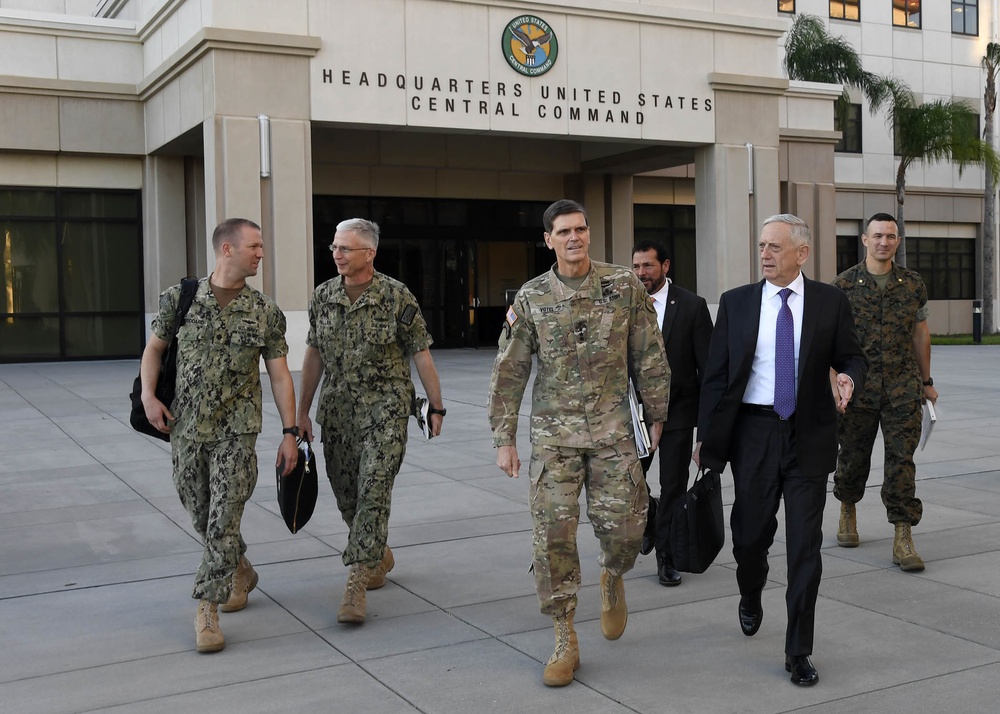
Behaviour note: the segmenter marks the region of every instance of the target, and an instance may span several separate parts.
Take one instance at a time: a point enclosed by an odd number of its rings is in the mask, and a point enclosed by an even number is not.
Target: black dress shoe
[[[663,553],[657,551],[657,566],[658,580],[661,585],[671,587],[679,585],[682,581],[682,574],[674,568],[670,557]]]
[[[810,686],[815,685],[818,681],[819,677],[816,669],[812,663],[809,655],[798,655],[794,656],[786,656],[785,668],[787,672],[791,672],[791,682],[798,686]]]
[[[755,635],[761,626],[763,615],[760,592],[758,593],[741,597],[738,610],[740,625],[743,633],[747,636],[751,636]]]
[[[644,532],[640,550],[640,555],[647,555],[653,551],[655,545],[654,541],[657,509],[658,507],[658,500],[650,496],[646,527]]]

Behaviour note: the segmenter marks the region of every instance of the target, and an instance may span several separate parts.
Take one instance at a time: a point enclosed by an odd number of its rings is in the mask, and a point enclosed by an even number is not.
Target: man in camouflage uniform
[[[176,332],[178,342],[176,396],[169,407],[157,399],[154,392],[162,357],[175,333],[175,313],[181,286],[175,286],[162,293],[141,363],[142,399],[148,421],[160,431],[171,434],[173,479],[181,500],[204,543],[202,560],[196,575],[193,597],[200,601],[195,626],[198,652],[221,651],[226,644],[218,623],[218,609],[229,612],[242,609],[259,578],[244,554],[247,547],[240,533],[241,516],[257,482],[256,440],[262,426],[262,394],[258,362],[262,356],[284,429],[275,464],[287,475],[297,463],[294,385],[286,363],[285,317],[272,299],[246,284],[246,278],[255,275],[264,252],[260,226],[246,219],[228,219],[215,228],[213,236],[216,264],[212,275],[201,280],[183,325]]]
[[[860,340],[870,365],[867,382],[841,418],[838,431],[840,449],[833,493],[842,504],[837,540],[841,547],[855,547],[859,544],[855,504],[863,497],[870,469],[873,444],[881,424],[885,447],[884,477],[881,495],[889,521],[895,525],[892,560],[905,571],[923,571],[924,565],[912,542],[911,528],[921,520],[922,503],[915,495],[915,466],[912,458],[920,437],[923,398],[936,403],[937,395],[930,373],[931,340],[927,321],[927,291],[919,274],[892,262],[901,241],[894,217],[881,212],[869,218],[862,240],[867,252],[863,262],[838,275],[833,283],[847,292]]]
[[[556,646],[544,670],[543,682],[551,687],[569,685],[580,662],[573,620],[581,578],[576,541],[580,490],[587,485],[588,514],[600,543],[602,631],[606,639],[617,639],[624,631],[627,619],[623,575],[633,567],[643,537],[648,503],[641,465],[638,458],[627,393],[630,362],[651,423],[651,448],[655,450],[666,416],[671,377],[653,304],[642,284],[628,268],[592,261],[588,256],[590,233],[585,210],[579,203],[563,199],[549,206],[543,216],[545,244],[557,254],[553,269],[523,285],[508,312],[491,378],[489,416],[500,469],[516,479],[520,466],[516,445],[518,414],[535,355],[538,370],[533,388],[531,426],[530,499],[533,522],[533,568],[541,611],[554,619]]]
[[[375,271],[373,264],[379,241],[379,226],[373,222],[355,218],[339,223],[331,247],[339,275],[315,288],[309,307],[309,330],[301,380],[301,397],[296,420],[304,434],[313,434],[309,411],[322,376],[323,382],[316,417],[321,428],[327,471],[341,514],[350,529],[342,561],[350,568],[342,604],[337,615],[338,622],[361,624],[366,620],[366,590],[381,588],[395,561],[387,543],[392,487],[404,455],[407,436],[407,421],[416,401],[408,360],[412,357],[430,405],[429,424],[432,435],[439,435],[444,415],[439,379],[429,348],[432,342],[416,299],[402,283]]]

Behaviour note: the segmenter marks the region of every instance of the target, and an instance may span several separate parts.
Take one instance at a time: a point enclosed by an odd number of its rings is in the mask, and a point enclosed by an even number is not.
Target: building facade
[[[980,116],[978,129],[981,136],[985,75],[980,65],[988,43],[997,37],[997,4],[996,0],[777,0],[778,14],[789,18],[803,12],[823,19],[831,35],[843,37],[860,53],[865,70],[898,78],[908,83],[920,103],[939,99],[963,101]],[[928,163],[917,161],[907,170],[905,199],[907,266],[919,270],[927,284],[932,307],[930,322],[933,333],[969,333],[972,328],[972,300],[982,296],[981,250],[983,212],[984,170],[976,165],[961,171],[951,162]],[[893,131],[884,111],[873,116],[863,95],[852,89],[852,113],[835,153],[837,197],[838,268],[858,263],[863,253],[858,241],[865,217],[881,211],[896,215],[895,177],[899,159],[895,156]]]
[[[593,0],[572,3],[463,0],[0,0],[0,361],[138,356],[160,291],[186,275],[205,275],[212,270],[211,230],[223,218],[242,215],[263,225],[267,255],[254,285],[273,296],[288,315],[291,368],[301,363],[311,288],[336,273],[328,247],[337,221],[354,216],[374,218],[384,229],[375,267],[404,280],[419,298],[438,346],[494,345],[509,291],[547,268],[553,259],[541,242],[541,211],[556,198],[575,197],[589,208],[594,257],[628,264],[633,237],[657,237],[671,246],[674,279],[715,303],[724,289],[759,278],[755,246],[761,220],[778,211],[796,212],[813,226],[815,243],[807,274],[830,280],[868,212],[890,209],[893,169],[877,124],[862,121],[863,153],[838,153],[832,106],[840,87],[787,81],[780,68],[780,40],[788,24],[787,2],[768,0]],[[978,236],[982,205],[981,170],[957,176],[950,166],[923,169],[914,181],[911,236],[936,240]],[[935,332],[965,330],[972,300],[948,298],[931,306]],[[954,64],[952,89],[971,93],[975,78]],[[867,0],[859,21],[846,27],[867,39]]]

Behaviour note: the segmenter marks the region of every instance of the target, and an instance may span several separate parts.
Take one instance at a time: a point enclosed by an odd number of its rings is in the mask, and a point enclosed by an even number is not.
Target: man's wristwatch
[[[933,378],[928,378],[927,380],[922,382],[923,386],[933,386],[934,382]]]
[[[443,417],[447,414],[447,408],[438,409],[431,407],[428,410],[428,414],[431,415],[435,414],[439,415]]]
[[[300,433],[298,426],[293,426],[282,429],[282,435],[286,435],[290,434],[297,438],[299,437]]]

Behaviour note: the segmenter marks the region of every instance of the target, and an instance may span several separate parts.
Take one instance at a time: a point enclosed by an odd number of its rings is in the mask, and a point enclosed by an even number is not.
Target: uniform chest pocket
[[[396,332],[394,323],[387,321],[369,321],[362,326],[360,332],[362,350],[367,356],[368,361],[376,364],[390,361],[395,354]]]
[[[230,367],[233,371],[243,373],[253,371],[257,369],[264,344],[260,327],[257,323],[245,321],[236,326],[230,333]]]

